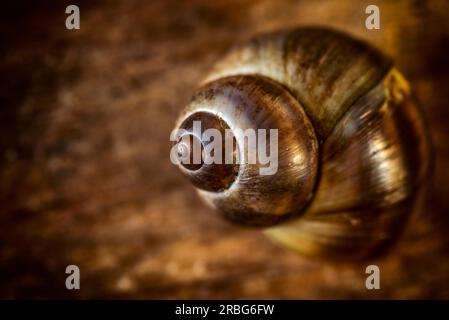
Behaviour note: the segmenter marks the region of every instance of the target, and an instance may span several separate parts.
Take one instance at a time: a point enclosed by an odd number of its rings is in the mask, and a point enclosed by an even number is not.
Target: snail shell
[[[269,227],[265,232],[274,240],[301,253],[319,257],[343,259],[358,259],[367,257],[383,248],[395,238],[417,204],[418,197],[429,167],[429,142],[421,114],[411,97],[409,85],[402,75],[395,69],[391,60],[376,49],[363,42],[338,31],[322,28],[311,27],[284,30],[260,36],[236,48],[214,67],[179,118],[175,128],[181,128],[202,148],[207,148],[208,142],[192,130],[194,121],[199,120],[204,128],[214,128],[221,132],[232,131],[233,148],[223,151],[227,156],[240,159],[239,163],[227,164],[210,163],[204,158],[195,168],[181,163],[178,167],[191,181],[204,199],[231,220],[242,224]],[[272,175],[261,175],[262,162],[248,164],[246,139],[238,129],[267,129],[278,128],[278,170]],[[183,145],[184,150],[193,152],[192,142]]]

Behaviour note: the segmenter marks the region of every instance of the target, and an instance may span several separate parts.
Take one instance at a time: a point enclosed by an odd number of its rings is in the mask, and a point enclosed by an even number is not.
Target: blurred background
[[[444,0],[422,1],[267,1],[172,1],[138,1],[134,0],[100,1],[3,1],[1,8],[0,37],[0,298],[128,298],[151,299],[182,298],[285,298],[290,299],[449,298],[449,103],[449,2]],[[258,33],[282,28],[309,24],[331,26],[368,41],[394,58],[399,68],[409,80],[427,118],[435,152],[434,176],[428,178],[430,196],[423,210],[413,217],[404,235],[388,255],[369,262],[333,265],[311,260],[274,244],[259,231],[229,224],[200,201],[192,187],[169,161],[169,134],[178,114],[210,67],[234,45]],[[381,290],[365,290],[366,264],[377,263],[381,271]],[[381,14],[381,30],[365,30],[365,7],[370,4],[378,4]],[[70,264],[78,265],[81,272],[81,290],[65,289],[65,267]],[[81,30],[67,30],[65,9],[68,4],[78,4],[81,14]]]

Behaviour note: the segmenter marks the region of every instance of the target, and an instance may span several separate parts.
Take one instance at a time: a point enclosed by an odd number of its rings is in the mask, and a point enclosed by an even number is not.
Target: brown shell
[[[228,219],[248,225],[271,225],[294,215],[300,214],[313,195],[318,167],[318,144],[313,127],[300,104],[288,91],[270,79],[259,76],[246,75],[221,78],[206,85],[199,90],[179,119],[177,127],[190,127],[185,123],[190,123],[201,115],[210,114],[201,121],[213,117],[220,118],[225,125],[233,130],[241,159],[237,176],[231,176],[221,170],[210,170],[210,166],[204,166],[195,171],[186,170],[181,165],[181,170],[197,187],[202,197],[223,213]],[[263,166],[259,163],[249,164],[247,160],[248,148],[243,135],[237,133],[236,128],[243,130],[252,129],[268,129],[278,128],[278,143],[279,147],[277,172],[272,175],[260,175],[259,169]],[[232,183],[221,189],[211,190],[210,185],[222,185],[231,177]],[[222,164],[217,166],[229,166]]]
[[[399,235],[412,211],[419,203],[429,164],[429,146],[427,136],[419,110],[410,98],[408,86],[396,70],[392,70],[382,82],[359,99],[348,111],[338,123],[321,148],[321,178],[313,200],[302,218],[270,229],[265,232],[272,238],[290,248],[309,255],[336,259],[365,258],[383,249]]]
[[[262,75],[274,80],[288,88],[301,103],[312,122],[320,141],[324,141],[344,113],[357,99],[379,83],[392,66],[392,61],[377,50],[363,42],[350,37],[345,34],[330,29],[309,27],[280,31],[260,36],[235,49],[219,63],[215,67],[211,74],[206,77],[205,83],[230,75],[255,74]]]
[[[273,239],[297,251],[314,256],[340,258],[364,258],[384,247],[395,238],[415,207],[429,166],[429,144],[422,118],[416,105],[411,98],[410,89],[406,81],[392,65],[392,61],[366,43],[334,30],[313,27],[281,31],[261,36],[235,49],[221,61],[205,79],[205,85],[186,110],[187,114],[199,109],[198,104],[210,99],[204,108],[219,116],[224,105],[212,103],[210,95],[219,92],[222,84],[240,92],[237,98],[233,100],[234,108],[252,120],[251,125],[260,128],[269,116],[270,123],[295,134],[279,142],[279,153],[288,160],[299,154],[304,160],[301,174],[292,175],[285,164],[279,167],[281,179],[262,179],[249,169],[250,175],[242,176],[242,167],[231,188],[239,193],[199,191],[201,195],[233,220],[253,224],[271,224],[295,215],[299,216],[270,228],[265,231]],[[241,124],[241,116],[227,112],[225,122],[232,128]],[[286,118],[278,115],[280,109],[288,113],[293,109],[296,116]],[[245,90],[249,90],[249,103],[243,102]],[[255,94],[259,89],[254,87],[262,86],[264,92]],[[303,108],[305,117],[296,109]],[[252,208],[245,207],[245,203],[252,203]],[[308,120],[314,128],[309,129]],[[279,219],[265,218],[275,216]]]

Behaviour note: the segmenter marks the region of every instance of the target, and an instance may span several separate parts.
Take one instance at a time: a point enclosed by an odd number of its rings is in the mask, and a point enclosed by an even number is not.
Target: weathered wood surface
[[[0,297],[67,298],[449,298],[449,109],[448,105],[449,71],[449,4],[445,1],[375,1],[381,9],[381,31],[367,31],[364,27],[366,1],[213,1],[126,1],[81,1],[81,30],[66,31],[64,5],[54,3],[15,5],[4,9],[1,28],[3,52],[1,56],[0,163]],[[366,263],[331,265],[309,260],[273,244],[258,231],[230,225],[204,205],[169,161],[169,133],[180,110],[187,101],[200,79],[215,61],[234,44],[260,32],[308,23],[331,26],[368,40],[392,56],[411,83],[427,117],[435,150],[435,178],[429,178],[430,197],[422,211],[414,217],[401,240],[388,255],[375,261],[381,268],[381,291],[367,291],[364,285]],[[65,266],[75,264],[81,268],[81,291],[65,290]]]

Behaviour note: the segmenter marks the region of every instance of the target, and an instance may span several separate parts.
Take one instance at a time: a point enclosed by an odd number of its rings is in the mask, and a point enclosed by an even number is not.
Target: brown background
[[[374,1],[381,8],[381,30],[367,31],[364,26],[366,1],[75,1],[81,8],[81,30],[65,30],[65,4],[52,1],[14,3],[1,8],[0,170],[0,298],[67,298],[449,298],[449,139],[449,109],[447,96],[449,91],[449,3],[445,1]],[[367,40],[391,55],[411,83],[427,117],[435,150],[435,179],[428,179],[431,196],[424,210],[414,218],[405,234],[389,255],[375,261],[381,268],[381,290],[369,291],[364,288],[366,262],[346,265],[325,264],[307,259],[275,245],[258,231],[230,225],[204,205],[169,160],[169,134],[177,115],[206,71],[233,45],[263,31],[308,24],[332,26]],[[75,264],[81,268],[81,291],[65,290],[65,266]]]

